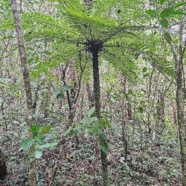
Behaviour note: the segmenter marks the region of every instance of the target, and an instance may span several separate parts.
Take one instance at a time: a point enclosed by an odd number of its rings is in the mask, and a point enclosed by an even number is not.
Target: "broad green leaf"
[[[37,159],[41,158],[42,154],[42,151],[35,151],[35,158]]]
[[[163,18],[169,17],[170,15],[174,13],[174,12],[173,8],[172,8],[168,7],[170,8],[164,9],[164,10],[160,12],[160,16]]]
[[[43,127],[42,126],[41,132],[42,134],[46,134],[49,133],[50,129],[51,131],[52,125],[49,124],[47,125]]]
[[[73,126],[70,126],[66,132],[65,130],[64,136],[72,136],[76,134],[76,131],[75,131]]]
[[[37,148],[41,150],[48,148],[52,148],[56,146],[57,144],[57,142],[53,142],[55,143],[47,143],[43,145],[38,146]]]
[[[61,89],[64,93],[64,91],[72,90],[73,88],[74,87],[67,85],[65,85],[61,87]]]
[[[98,121],[98,118],[96,117],[91,117],[90,119],[90,123]]]
[[[87,124],[89,118],[85,117],[81,120],[82,125],[83,124]]]
[[[34,139],[37,135],[38,137],[39,132],[41,128],[42,127],[38,124],[33,125],[30,129],[31,133],[32,133]]]
[[[150,9],[146,11],[147,14],[153,17],[155,17],[159,14],[154,10]]]
[[[38,142],[36,143],[43,144],[44,140],[44,135],[42,134],[38,134],[35,138],[35,140]]]
[[[174,7],[170,7],[168,8],[167,8],[160,12],[160,17],[163,18],[171,17],[177,15],[185,15],[185,13],[181,11],[175,10],[175,8]]]
[[[170,45],[171,43],[171,38],[170,34],[166,32],[165,34],[164,32],[164,36],[166,40]]]
[[[22,149],[24,150],[28,150],[33,144],[34,146],[35,139],[27,138],[28,139],[24,139],[20,142],[22,143],[20,144]]]
[[[74,88],[72,86],[64,85],[64,86],[57,88],[54,93],[55,97],[58,98],[62,97],[63,99],[64,94],[63,93],[67,91],[71,90]]]
[[[92,117],[91,116],[94,112],[95,111],[95,107],[92,107],[87,113],[88,117]]]
[[[167,19],[164,18],[160,20],[160,23],[162,27],[167,28],[169,27],[169,23]]]
[[[102,142],[102,140],[100,140],[99,143],[100,148],[107,154],[109,151],[109,147],[107,143]]]
[[[59,88],[55,90],[54,95],[57,99],[62,98],[64,98],[64,95],[62,91],[61,93],[61,88]]]
[[[109,129],[112,131],[116,129],[117,129],[116,124],[114,123],[109,122],[111,121],[107,121],[106,125],[108,128]],[[106,136],[105,135],[105,137],[106,137]]]
[[[143,73],[147,72],[147,67],[144,67],[142,70]]]

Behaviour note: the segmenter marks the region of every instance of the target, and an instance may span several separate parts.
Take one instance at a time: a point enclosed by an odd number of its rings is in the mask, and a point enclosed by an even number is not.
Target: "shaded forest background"
[[[87,1],[74,0],[68,1],[58,0],[32,0],[8,1],[0,0],[0,185],[5,186],[45,186],[90,186],[110,185],[123,186],[145,186],[173,186],[186,185],[186,154],[185,93],[185,60],[186,34],[185,1],[157,0],[138,0],[134,2],[123,0],[117,2],[113,0]]]

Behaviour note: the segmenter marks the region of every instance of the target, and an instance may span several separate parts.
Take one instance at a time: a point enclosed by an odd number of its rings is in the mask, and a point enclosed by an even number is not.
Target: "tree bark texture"
[[[157,110],[157,118],[156,129],[159,135],[162,135],[165,128],[165,121],[164,123],[165,119],[165,102],[163,93],[159,91],[158,94],[157,108],[156,106]]]
[[[33,113],[32,102],[31,87],[30,83],[29,74],[27,63],[25,48],[24,46],[23,33],[20,26],[20,22],[18,13],[17,8],[17,4],[16,0],[11,0],[11,4],[13,13],[14,20],[16,33],[17,35],[17,39],[18,47],[20,58],[22,70],[24,84],[24,88],[26,96],[26,110],[27,114],[26,115],[27,124],[31,129],[33,122]],[[29,176],[29,185],[32,186],[36,186],[36,167],[35,162],[33,159],[30,163]],[[30,152],[32,155],[33,149],[33,148],[30,148]]]
[[[90,109],[94,106],[92,94],[90,85],[88,82],[86,85],[86,89],[87,93],[88,103],[89,109]]]
[[[185,17],[183,17],[183,19],[180,24],[180,41],[178,49],[178,53],[175,49],[174,43],[171,43],[172,50],[175,63],[176,79],[177,90],[176,91],[176,95],[177,115],[177,120],[179,129],[180,147],[181,158],[182,172],[182,185],[185,186],[186,186],[186,130],[185,111],[185,97],[184,93],[185,85],[184,63],[184,55],[186,48],[186,40],[184,40],[184,33],[183,33]],[[184,6],[184,10],[185,12],[185,8]]]
[[[127,112],[125,99],[123,97],[121,104],[122,102],[121,108],[122,120],[122,124],[121,122],[122,126],[122,138],[123,146],[123,150],[125,161],[127,161],[128,144],[127,141],[126,132],[125,127],[126,129],[126,121],[127,117],[126,116],[126,112]],[[123,91],[125,95],[126,92],[126,79],[125,77],[122,83],[123,85]]]
[[[177,112],[175,103],[173,101],[171,102],[172,108],[172,114],[173,120],[175,125],[177,125],[177,116],[176,112]]]
[[[6,161],[5,157],[1,149],[0,150],[0,180],[4,180],[7,174]]]
[[[96,117],[99,119],[101,119],[101,110],[100,93],[100,84],[99,69],[98,58],[99,50],[96,49],[96,46],[95,49],[90,53],[92,53],[93,69],[93,74],[94,84],[93,82],[94,88],[94,93],[95,109]],[[103,150],[101,150],[101,154],[102,170],[103,186],[109,186],[108,168],[108,164],[107,155]],[[100,139],[103,144],[107,143],[106,142],[105,139]]]
[[[176,62],[176,78],[177,86],[176,95],[177,113],[177,120],[179,128],[180,147],[181,152],[181,156],[182,174],[182,185],[185,186],[186,186],[186,125],[184,117],[184,94],[182,89],[183,87],[182,70],[182,64],[181,60],[180,60]]]

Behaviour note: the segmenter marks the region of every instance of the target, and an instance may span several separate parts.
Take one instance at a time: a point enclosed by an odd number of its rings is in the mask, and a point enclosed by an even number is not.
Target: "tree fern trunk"
[[[91,52],[92,54],[93,65],[93,69],[94,89],[94,93],[95,107],[96,117],[99,119],[101,119],[101,114],[100,109],[101,111],[100,93],[100,84],[99,69],[98,58],[99,50],[95,50]],[[107,155],[103,150],[101,150],[101,154],[102,170],[103,186],[109,186],[108,168],[108,164]],[[105,144],[106,143],[104,139],[100,139],[103,144]]]

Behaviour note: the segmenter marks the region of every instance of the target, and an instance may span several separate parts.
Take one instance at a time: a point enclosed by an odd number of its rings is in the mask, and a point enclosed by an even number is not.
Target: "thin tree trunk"
[[[125,161],[127,161],[127,156],[128,146],[126,134],[125,127],[126,129],[126,118],[127,120],[126,113],[127,115],[126,111],[127,112],[125,99],[123,97],[122,101],[122,105],[121,106],[122,112],[121,110],[122,114],[122,138],[124,151],[123,151],[124,153]],[[126,79],[125,77],[123,81],[122,85],[123,83],[123,89],[125,95],[126,92]]]
[[[6,159],[1,149],[0,150],[0,180],[4,180],[6,175],[7,175],[7,174]]]
[[[177,113],[177,120],[179,128],[180,147],[181,152],[181,156],[182,174],[182,182],[183,186],[186,186],[186,126],[184,116],[184,97],[183,88],[183,84],[182,69],[183,61],[180,57],[180,59],[174,62],[176,62],[175,69],[176,67],[176,78],[177,86],[176,95]]]
[[[90,110],[94,105],[93,102],[93,99],[90,85],[88,82],[86,85],[86,90],[87,92],[88,104]]]
[[[101,111],[100,93],[100,84],[99,69],[98,58],[99,50],[93,50],[92,53],[93,67],[93,71],[94,87],[94,91],[95,109],[96,117],[99,119],[101,119],[101,114],[100,109]],[[103,186],[109,186],[108,168],[108,164],[107,155],[102,149],[101,151],[101,156],[102,166],[102,170]],[[100,139],[103,144],[108,143],[105,141],[106,140],[102,138]]]
[[[175,104],[172,100],[171,106],[172,104],[172,113],[173,119],[175,126],[177,123],[177,116],[176,111],[177,113]]]
[[[180,61],[176,63],[176,77],[177,87],[176,94],[177,112],[177,118],[179,129],[180,147],[181,152],[181,156],[182,174],[182,182],[183,186],[186,186],[186,129],[184,117],[184,95],[182,90],[182,86],[183,82],[182,77],[181,61],[179,60]]]
[[[32,102],[31,87],[30,83],[29,74],[27,63],[26,55],[25,50],[23,38],[23,33],[20,26],[20,22],[18,13],[17,8],[17,4],[16,0],[12,0],[11,3],[13,14],[15,26],[15,28],[17,36],[18,48],[20,56],[22,71],[24,83],[24,88],[26,95],[26,110],[27,114],[26,115],[27,124],[31,129],[33,122],[33,113]],[[31,160],[30,164],[29,175],[29,185],[32,186],[36,186],[36,164],[34,160]],[[32,154],[34,149],[32,148],[30,148],[30,153]],[[32,135],[31,133],[30,135]]]
[[[177,51],[175,46],[174,43],[172,43],[170,44],[172,51],[175,64],[176,80],[176,85],[177,87],[176,92],[176,96],[177,116],[177,121],[179,129],[180,147],[181,158],[182,174],[182,185],[185,186],[186,186],[186,126],[184,110],[185,111],[184,105],[185,103],[185,97],[184,92],[185,86],[184,67],[183,60],[186,47],[186,39],[184,42],[183,37],[183,31],[184,19],[183,19],[180,25],[180,40],[178,52]]]
[[[165,118],[165,102],[163,93],[159,91],[157,105],[156,109],[157,107],[157,122],[156,127],[157,131],[160,136],[162,135],[165,128],[165,122],[164,124]]]

